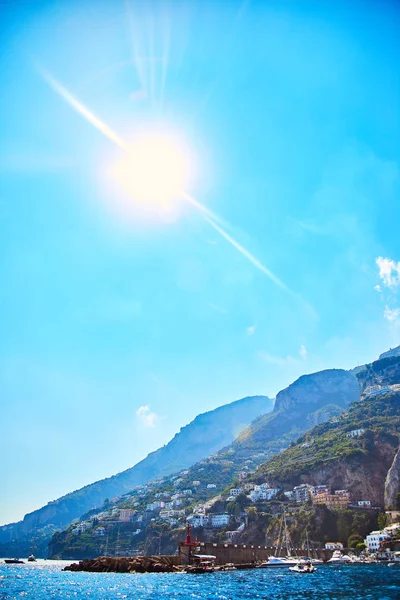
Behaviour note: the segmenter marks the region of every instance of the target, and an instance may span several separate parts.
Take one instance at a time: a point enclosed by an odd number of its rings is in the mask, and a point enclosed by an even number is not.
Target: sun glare
[[[191,175],[191,161],[188,151],[176,141],[173,137],[159,134],[147,134],[139,137],[129,146],[129,150],[110,168],[109,173],[112,182],[118,194],[124,196],[124,204],[128,202],[132,210],[137,209],[147,212],[158,212],[163,213],[176,210],[178,205],[182,200],[182,190],[186,189]]]

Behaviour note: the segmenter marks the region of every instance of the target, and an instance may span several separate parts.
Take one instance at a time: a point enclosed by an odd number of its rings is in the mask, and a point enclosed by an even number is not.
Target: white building
[[[299,486],[296,486],[293,490],[293,499],[299,504],[306,503],[311,497],[313,488],[311,485],[307,484],[303,484]]]
[[[200,485],[200,481],[198,480],[194,480],[192,483],[192,484],[194,487],[198,487]]]
[[[343,544],[340,542],[328,542],[326,543],[325,544],[325,549],[330,550],[343,550]]]
[[[208,483],[210,484],[207,484],[207,489],[214,489],[216,488],[216,484],[212,483]]]
[[[225,513],[223,514],[213,514],[209,516],[211,526],[216,528],[221,527],[228,525],[230,519],[230,515]]]
[[[209,523],[209,519],[206,515],[202,514],[193,514],[188,517],[187,520],[193,528],[204,527],[208,525]]]
[[[367,535],[365,540],[365,544],[370,552],[376,552],[379,550],[381,543],[391,538],[390,536],[383,531],[374,531]]]
[[[367,396],[371,396],[379,394],[381,390],[381,386],[379,385],[370,385],[365,388],[364,393]]]
[[[349,438],[360,437],[365,431],[365,429],[361,428],[359,429],[355,429],[347,433],[346,432],[346,437]]]
[[[251,491],[248,497],[252,500],[252,502],[268,501],[275,497],[279,491],[279,489],[278,488],[274,488],[260,489],[260,486],[257,486],[259,489]]]
[[[361,501],[357,501],[357,506],[361,508],[365,507],[366,508],[370,508],[371,506],[371,501],[367,500],[359,500]]]
[[[230,497],[235,497],[242,493],[242,488],[234,488],[230,489]]]

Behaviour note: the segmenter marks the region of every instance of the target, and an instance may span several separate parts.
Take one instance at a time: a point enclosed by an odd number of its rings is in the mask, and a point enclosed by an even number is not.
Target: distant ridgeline
[[[54,535],[49,547],[50,555],[66,558],[81,558],[100,554],[173,553],[183,536],[186,519],[190,514],[199,539],[261,544],[274,532],[276,511],[282,510],[275,500],[288,501],[283,492],[304,483],[314,486],[325,485],[333,490],[346,489],[355,503],[364,501],[370,507],[383,507],[385,482],[399,443],[400,395],[396,390],[396,382],[400,382],[400,357],[388,357],[361,368],[357,376],[360,386],[354,374],[339,370],[330,370],[303,377],[278,394],[273,412],[259,418],[228,447],[178,474],[136,489],[116,502],[102,507],[100,512],[85,515],[80,524]],[[292,537],[299,543],[305,526],[320,541],[328,534],[333,538],[355,532],[360,536],[377,526],[377,512],[357,509],[331,512],[323,504],[301,511],[292,526]],[[260,504],[254,489],[267,483],[271,489],[258,497],[267,497],[270,491],[276,495]],[[372,394],[364,393],[372,385],[381,385]],[[363,394],[359,403],[360,387]],[[252,496],[246,490],[253,489]]]
[[[152,453],[133,467],[112,477],[94,483],[68,494],[25,516],[23,521],[0,527],[0,556],[28,555],[32,553],[38,556],[47,556],[47,545],[54,531],[64,528],[81,515],[95,507],[100,507],[107,498],[115,498],[127,493],[136,486],[173,473],[190,466],[232,442],[240,431],[247,426],[258,416],[271,410],[274,401],[265,396],[254,396],[241,399],[198,416],[188,425],[182,428],[168,444]]]
[[[268,457],[282,450],[312,426],[339,414],[360,397],[359,385],[354,375],[343,370],[327,370],[302,377],[278,394],[273,412],[255,420],[231,445],[171,477],[139,487],[116,502],[84,517],[80,526],[73,525],[66,531],[54,535],[49,550],[50,556],[81,558],[106,552],[113,553],[130,553],[134,550],[148,554],[157,553],[159,544],[163,552],[174,552],[178,542],[182,537],[186,516],[194,510],[203,509],[217,515],[211,519],[215,527],[214,535],[218,535],[219,524],[228,524],[229,518],[223,515],[228,503],[218,497],[239,477],[251,476]],[[130,520],[122,526],[121,518]],[[126,534],[125,539],[121,535],[122,528]],[[228,492],[223,498],[230,497]]]
[[[400,357],[394,354],[350,371],[334,369],[303,376],[278,394],[272,411],[272,401],[264,397],[245,399],[198,417],[168,444],[128,471],[73,493],[26,517],[22,523],[0,528],[0,551],[4,556],[31,552],[40,555],[56,529],[67,528],[54,534],[49,545],[49,556],[68,558],[81,558],[107,555],[173,553],[182,537],[187,517],[191,515],[199,528],[197,532],[204,540],[227,541],[231,538],[243,543],[264,543],[266,531],[270,528],[274,502],[278,496],[281,501],[287,501],[282,492],[302,482],[316,485],[321,482],[337,489],[348,488],[357,500],[368,498],[373,505],[384,506],[384,484],[398,445],[400,397],[395,385],[400,383]],[[267,483],[281,490],[276,498],[263,505],[250,499],[248,491],[261,483],[265,489]],[[85,506],[79,513],[65,512],[68,498],[85,495]],[[38,519],[41,513],[54,505],[58,506],[54,517]],[[85,493],[101,485],[102,491],[95,500]],[[322,535],[324,518],[316,518],[315,511],[309,518],[320,523],[317,535]],[[391,494],[396,487],[396,472],[392,468]],[[231,408],[241,404],[243,411],[230,415]],[[116,479],[120,487],[118,492],[108,485]],[[24,530],[25,520],[34,516]],[[135,481],[131,474],[141,474]],[[234,430],[241,432],[235,440]],[[155,470],[160,459],[162,465]]]

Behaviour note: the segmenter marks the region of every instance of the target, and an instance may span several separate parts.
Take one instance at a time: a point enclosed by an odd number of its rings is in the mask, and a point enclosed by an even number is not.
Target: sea
[[[400,564],[390,567],[386,564],[356,565],[321,565],[314,574],[301,575],[285,569],[259,569],[218,572],[207,574],[132,574],[69,572],[62,570],[67,563],[63,561],[39,560],[35,563],[7,565],[0,558],[0,600],[89,600],[156,600],[160,599],[177,600],[243,600],[248,599],[283,600],[332,600],[337,599],[400,600]]]

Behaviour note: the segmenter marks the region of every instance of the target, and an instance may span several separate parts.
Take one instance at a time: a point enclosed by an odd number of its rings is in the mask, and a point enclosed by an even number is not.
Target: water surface
[[[71,600],[155,600],[159,599],[212,600],[243,600],[247,599],[300,600],[308,599],[319,600],[356,600],[360,599],[377,600],[400,600],[400,566],[375,565],[321,566],[315,574],[301,575],[285,570],[256,570],[223,572],[201,575],[177,574],[132,574],[65,572],[61,571],[66,562],[41,560],[36,563],[27,563],[23,565],[0,565],[0,600],[46,600],[50,599]]]

